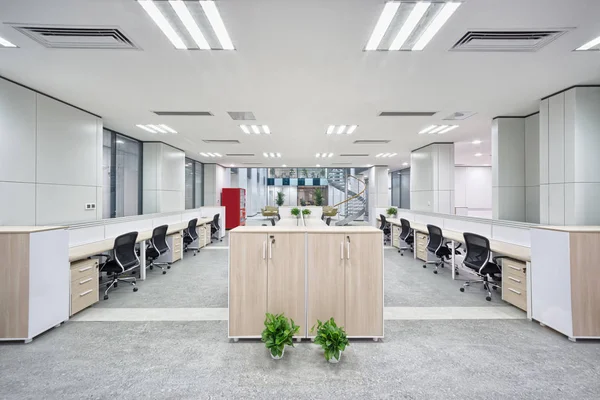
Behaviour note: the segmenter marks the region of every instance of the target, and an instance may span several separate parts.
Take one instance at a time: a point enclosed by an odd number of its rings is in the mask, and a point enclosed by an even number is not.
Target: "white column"
[[[526,222],[535,223],[540,223],[540,218],[540,146],[539,142],[540,126],[540,115],[537,113],[525,118],[525,212]]]
[[[454,214],[454,171],[455,167],[454,162],[454,143],[434,143],[419,149],[415,150],[411,153],[411,197],[410,201],[411,209],[416,210],[450,214]]]
[[[163,143],[148,142],[143,144],[143,214],[185,210],[185,153],[182,151]]]

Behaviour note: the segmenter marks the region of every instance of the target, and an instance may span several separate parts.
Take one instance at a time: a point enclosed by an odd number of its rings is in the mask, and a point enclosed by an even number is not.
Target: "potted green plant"
[[[299,218],[301,212],[299,208],[296,207],[291,209],[291,214],[296,217]]]
[[[275,168],[270,168],[269,173],[270,171],[270,176],[273,178],[275,178]]]
[[[276,202],[279,207],[283,206],[284,202],[285,195],[284,194],[282,191],[278,191],[280,192],[277,192],[277,197]]]
[[[300,202],[301,206],[306,206],[306,201],[302,198],[301,197]]]
[[[311,214],[311,210],[309,209],[304,209],[302,210],[302,214],[306,219]]]
[[[333,317],[330,319],[324,322],[317,320],[316,330],[317,332],[314,343],[319,344],[324,350],[324,356],[327,361],[331,363],[338,363],[341,357],[342,353],[349,344],[344,327],[338,327]],[[310,329],[312,334],[315,329],[315,325]]]
[[[318,206],[322,206],[323,204],[323,196],[321,188],[316,188],[314,192],[315,204]]]
[[[282,314],[273,315],[275,314],[266,313],[266,317],[264,322],[265,328],[262,333],[261,339],[265,344],[266,348],[270,350],[270,354],[272,358],[277,360],[283,357],[286,345],[294,347],[293,342],[293,337],[299,330],[299,326],[296,325],[292,319],[289,319]]]
[[[294,178],[295,176],[295,171],[294,169],[290,169],[289,174],[290,178]]]
[[[397,209],[395,207],[391,207],[387,209],[386,212],[389,217],[396,217],[397,213]]]

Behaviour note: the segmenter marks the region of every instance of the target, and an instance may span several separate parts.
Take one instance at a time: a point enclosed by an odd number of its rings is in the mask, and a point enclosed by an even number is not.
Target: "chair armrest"
[[[95,254],[89,257],[107,257],[105,258],[109,259],[112,257],[108,254]]]
[[[493,257],[492,260],[493,263],[497,264],[497,260],[505,258],[511,258],[508,256],[495,256],[497,257]]]

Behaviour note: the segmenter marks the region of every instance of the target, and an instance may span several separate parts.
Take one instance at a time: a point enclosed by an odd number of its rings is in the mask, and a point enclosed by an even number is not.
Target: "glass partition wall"
[[[192,209],[204,206],[203,205],[203,164],[197,161],[187,158],[186,157],[185,164],[185,209]]]

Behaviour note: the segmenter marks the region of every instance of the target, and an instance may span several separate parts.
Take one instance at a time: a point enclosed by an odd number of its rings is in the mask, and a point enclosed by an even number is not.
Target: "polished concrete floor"
[[[436,275],[406,254],[403,258],[393,249],[385,249],[385,340],[377,343],[369,340],[353,341],[338,365],[326,364],[319,348],[307,340],[287,350],[284,359],[273,362],[260,341],[230,342],[227,338],[227,244],[226,240],[201,251],[196,257],[188,255],[164,275],[151,270],[136,294],[126,285],[110,293],[110,300],[102,301],[65,324],[42,335],[29,344],[0,343],[0,399],[148,399],[217,399],[221,398],[336,399],[600,399],[600,343],[594,341],[571,343],[565,337],[524,318],[524,313],[503,303],[497,293],[492,302],[486,302],[480,288],[472,288],[465,293],[459,292],[460,281],[451,281],[449,270]]]

